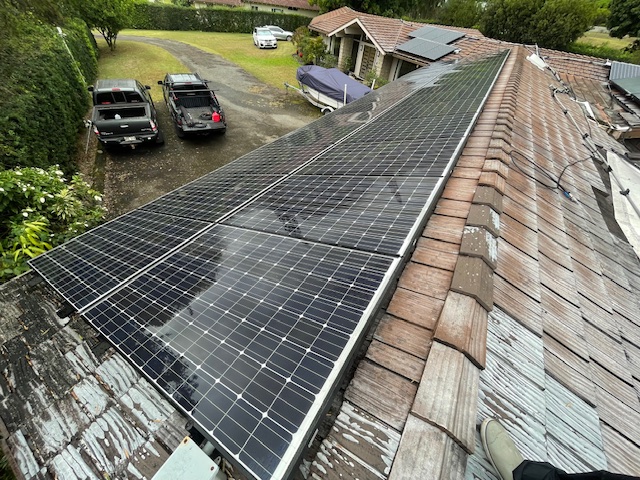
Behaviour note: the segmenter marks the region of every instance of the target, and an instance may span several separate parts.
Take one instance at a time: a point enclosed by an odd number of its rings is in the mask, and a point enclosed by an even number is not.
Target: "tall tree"
[[[640,0],[612,0],[610,6],[610,15],[607,21],[607,26],[610,30],[610,34],[615,37],[621,38],[627,35],[636,37],[640,36]]]
[[[89,26],[95,28],[101,33],[110,49],[115,50],[118,33],[123,29],[129,26],[129,18],[133,8],[134,0],[87,0],[81,8],[82,16]]]
[[[597,7],[594,0],[489,0],[481,21],[481,31],[486,36],[517,43],[534,44],[553,49],[562,49],[572,42],[589,29],[597,13]]]

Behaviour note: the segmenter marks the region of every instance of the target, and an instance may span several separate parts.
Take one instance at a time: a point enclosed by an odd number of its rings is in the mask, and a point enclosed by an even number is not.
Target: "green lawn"
[[[175,40],[188,44],[210,53],[216,54],[236,64],[263,82],[284,90],[284,82],[297,85],[295,74],[299,65],[294,56],[295,48],[291,42],[279,41],[277,49],[269,50],[261,50],[253,45],[252,35],[248,34],[182,31],[123,30],[120,35],[135,35]],[[166,72],[173,69],[165,69]]]
[[[612,37],[605,33],[591,31],[586,33],[576,41],[579,43],[584,43],[596,46],[607,46],[611,48],[620,49],[620,50],[631,44],[636,38],[634,37],[626,37],[622,39]]]
[[[98,73],[98,78],[106,79],[111,78],[135,78],[144,84],[152,87],[151,92],[154,100],[163,98],[162,89],[156,82],[163,79],[167,71],[187,71],[186,67],[174,57],[165,50],[159,47],[138,42],[118,40],[115,52],[110,51],[104,40],[100,39],[98,43],[100,51],[100,57]]]

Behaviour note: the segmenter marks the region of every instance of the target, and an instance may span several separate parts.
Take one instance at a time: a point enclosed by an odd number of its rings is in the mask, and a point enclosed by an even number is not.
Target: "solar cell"
[[[32,265],[169,398],[189,416],[208,439],[251,478],[286,478],[293,469],[347,363],[399,268],[400,262],[436,200],[507,53],[472,63],[434,65],[416,71],[236,161],[31,261]]]
[[[257,478],[280,478],[308,437],[311,420],[320,414],[327,400],[322,390],[333,386],[345,366],[355,339],[362,334],[368,320],[367,310],[378,301],[397,264],[395,259],[224,226],[216,226],[102,302],[85,312],[84,317],[108,338],[162,390],[188,413],[229,457],[239,462]]]

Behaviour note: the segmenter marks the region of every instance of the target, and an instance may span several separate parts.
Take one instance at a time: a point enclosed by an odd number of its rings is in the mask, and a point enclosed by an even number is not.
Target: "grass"
[[[97,42],[100,50],[100,58],[98,72],[98,78],[106,79],[111,78],[135,78],[145,85],[151,86],[151,92],[153,100],[163,98],[162,89],[156,82],[163,79],[165,74],[170,71],[188,71],[185,66],[165,50],[159,47],[138,42],[126,41],[118,41],[115,52],[110,51],[105,41],[102,39]]]
[[[609,36],[607,33],[589,31],[577,40],[577,43],[584,43],[598,47],[603,46],[621,50],[631,44],[636,38],[634,37],[626,37],[621,39]]]
[[[142,36],[180,41],[198,48],[204,51],[218,55],[237,65],[263,82],[284,90],[284,82],[297,85],[295,74],[299,65],[294,56],[295,48],[291,42],[279,41],[277,49],[269,50],[261,50],[253,45],[252,34],[198,32],[190,31],[123,30],[120,34]],[[164,72],[172,70],[168,69]]]

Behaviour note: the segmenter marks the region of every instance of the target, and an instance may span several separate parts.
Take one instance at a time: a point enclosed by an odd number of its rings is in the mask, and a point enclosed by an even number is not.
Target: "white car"
[[[262,28],[266,28],[269,29],[276,38],[278,40],[282,40],[291,41],[293,34],[293,32],[284,30],[281,28],[277,26],[273,25],[266,25]]]
[[[253,43],[260,48],[277,48],[277,41],[275,37],[269,29],[261,27],[255,27],[253,33]]]

